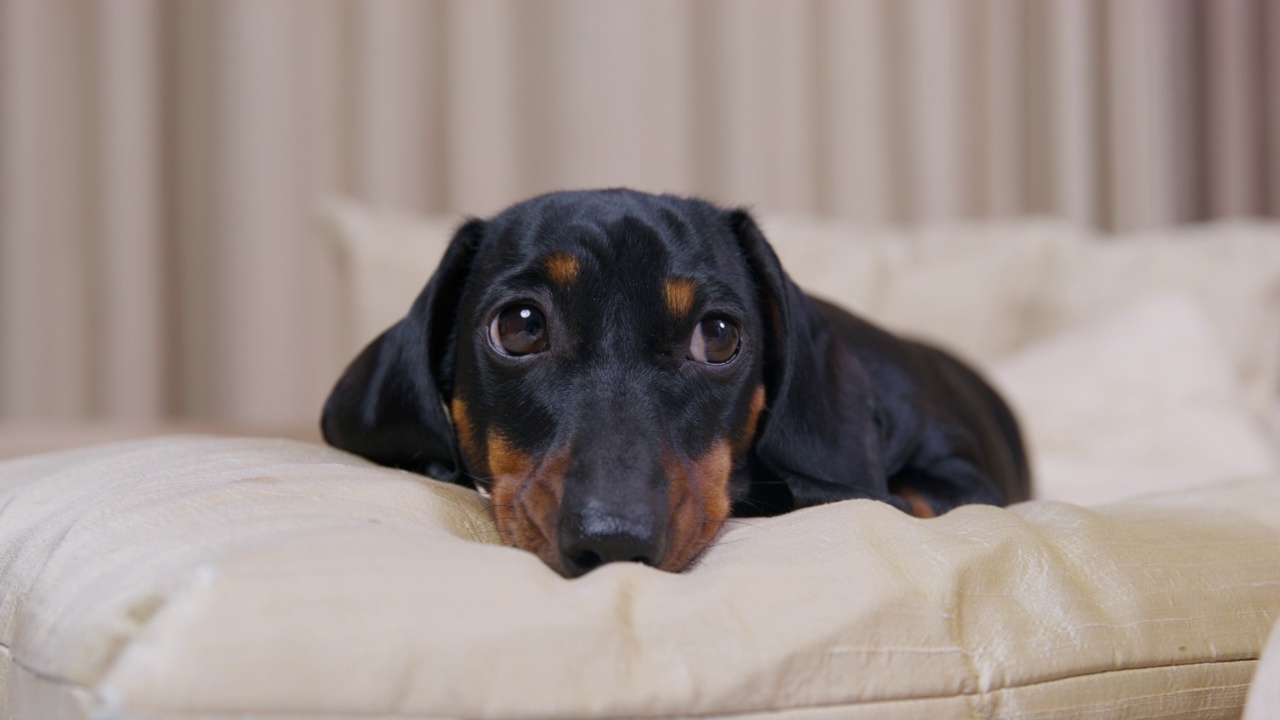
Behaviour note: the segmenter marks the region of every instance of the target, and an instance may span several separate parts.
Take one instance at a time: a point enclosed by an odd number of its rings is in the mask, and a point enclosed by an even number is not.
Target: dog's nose
[[[573,577],[580,576],[606,563],[615,562],[636,562],[655,567],[661,560],[661,544],[653,538],[626,533],[611,533],[613,534],[583,536],[562,547],[561,551],[565,566]]]
[[[665,551],[665,529],[654,515],[639,508],[627,513],[609,513],[600,508],[590,506],[583,511],[567,518],[560,526],[560,548],[563,564],[571,577],[580,576],[608,562],[636,562],[656,567],[663,559]]]

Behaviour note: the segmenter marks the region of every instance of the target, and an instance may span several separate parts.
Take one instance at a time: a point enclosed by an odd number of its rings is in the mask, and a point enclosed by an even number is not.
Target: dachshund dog
[[[669,571],[683,571],[707,548],[730,515],[764,515],[851,498],[878,499],[923,518],[966,503],[1005,504],[1028,498],[1031,477],[1016,422],[1005,402],[976,373],[941,350],[894,336],[825,302],[808,297],[791,281],[750,215],[699,200],[618,189],[552,193],[514,205],[490,220],[470,220],[457,231],[436,271],[403,320],[383,333],[352,362],[326,402],[321,424],[326,442],[383,464],[478,488],[489,494],[502,541],[534,553],[565,577],[579,576],[605,563],[630,560]]]

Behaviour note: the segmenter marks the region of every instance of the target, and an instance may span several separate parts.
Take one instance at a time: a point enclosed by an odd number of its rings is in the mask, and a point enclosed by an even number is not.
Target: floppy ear
[[[902,506],[888,490],[876,400],[868,376],[858,359],[836,338],[815,305],[784,272],[778,260],[751,216],[744,210],[730,212],[731,227],[748,262],[761,295],[766,332],[764,369],[768,408],[753,446],[757,459],[788,486],[796,508],[851,498],[873,498]]]
[[[406,317],[379,336],[349,365],[327,400],[320,424],[327,443],[385,465],[414,471],[447,481],[463,483],[455,434],[443,404],[452,390],[455,332],[461,296],[485,223],[474,219],[458,229],[438,267]]]

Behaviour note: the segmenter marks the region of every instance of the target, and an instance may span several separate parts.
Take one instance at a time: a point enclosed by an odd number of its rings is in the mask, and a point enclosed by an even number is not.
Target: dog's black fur
[[[791,281],[749,214],[698,200],[621,190],[552,193],[515,205],[488,221],[472,220],[459,228],[439,267],[404,319],[376,339],[348,368],[326,404],[321,425],[327,442],[380,463],[491,491],[498,525],[505,542],[533,551],[562,574],[579,575],[606,561],[636,560],[676,572],[686,567],[708,546],[728,514],[769,514],[850,498],[873,498],[925,517],[968,503],[1005,504],[1029,497],[1029,471],[1015,420],[1003,401],[978,375],[942,350],[896,337],[827,303],[808,297]],[[714,365],[692,358],[691,335],[729,347],[735,326],[741,339],[730,360]],[[542,351],[513,358],[503,347],[532,339],[546,343]],[[493,323],[532,308],[533,325]]]

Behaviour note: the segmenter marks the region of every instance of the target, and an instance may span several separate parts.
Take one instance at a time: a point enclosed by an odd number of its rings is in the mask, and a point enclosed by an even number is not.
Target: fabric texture
[[[1037,500],[1007,509],[972,506],[923,521],[870,501],[847,501],[772,518],[734,521],[694,569],[678,576],[624,563],[565,581],[532,555],[499,545],[483,498],[470,490],[379,467],[332,449],[289,441],[184,437],[75,450],[0,463],[0,663],[5,717],[394,715],[472,718],[725,716],[814,718],[904,716],[953,717],[1238,717],[1261,646],[1280,608],[1280,486],[1276,477],[1229,482],[1092,509]]]

